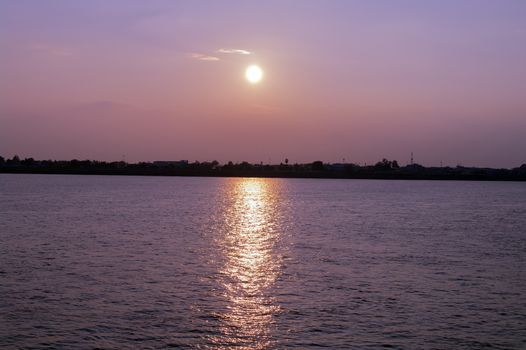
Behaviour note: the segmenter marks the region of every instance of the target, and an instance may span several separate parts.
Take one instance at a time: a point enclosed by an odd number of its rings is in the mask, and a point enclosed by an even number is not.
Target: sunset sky
[[[288,157],[291,163],[311,161],[373,163],[385,157],[407,164],[413,151],[416,162],[426,165],[450,165],[516,167],[526,162],[526,0],[350,1],[50,1],[0,0],[0,155],[54,159],[85,159],[143,161],[161,160],[279,162]],[[265,72],[260,83],[252,84],[245,79],[245,68],[255,63]]]

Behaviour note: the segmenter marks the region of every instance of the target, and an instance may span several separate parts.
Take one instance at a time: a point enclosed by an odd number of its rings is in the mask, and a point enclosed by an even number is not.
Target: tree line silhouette
[[[121,175],[192,176],[245,177],[275,177],[308,178],[404,179],[468,180],[503,180],[526,181],[526,163],[514,169],[501,169],[457,166],[453,167],[427,167],[417,164],[409,164],[401,167],[396,160],[389,160],[385,158],[373,165],[360,165],[352,163],[325,163],[319,160],[311,163],[296,164],[290,164],[288,159],[279,164],[250,163],[245,161],[236,163],[230,161],[224,164],[214,161],[199,162],[177,161],[162,161],[129,163],[122,161],[109,162],[92,160],[36,160],[32,158],[21,159],[16,155],[9,159],[0,156],[0,173],[76,174]]]

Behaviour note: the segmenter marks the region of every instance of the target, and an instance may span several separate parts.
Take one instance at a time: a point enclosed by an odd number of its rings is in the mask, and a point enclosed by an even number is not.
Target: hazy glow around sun
[[[262,80],[263,76],[263,71],[259,66],[255,65],[251,65],[246,69],[245,73],[245,77],[249,83],[254,84],[258,83]]]

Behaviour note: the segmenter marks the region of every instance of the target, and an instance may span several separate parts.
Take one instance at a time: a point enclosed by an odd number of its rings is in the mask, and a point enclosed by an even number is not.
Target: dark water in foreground
[[[404,349],[526,349],[526,183],[335,180],[172,178],[88,176],[0,175],[0,348],[127,349],[168,348],[231,349],[313,349],[325,346],[334,349],[373,349],[386,347]]]

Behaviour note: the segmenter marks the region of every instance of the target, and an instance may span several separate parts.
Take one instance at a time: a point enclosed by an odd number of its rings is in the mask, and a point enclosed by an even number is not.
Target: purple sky
[[[265,162],[308,162],[319,159],[330,162],[374,163],[384,157],[406,164],[414,151],[416,161],[425,165],[464,165],[514,167],[526,162],[526,1],[443,0],[431,1],[130,1],[50,1],[0,0],[0,155],[52,159],[147,160],[204,160]],[[255,85],[247,84],[243,70],[254,62],[265,71],[264,81]]]

